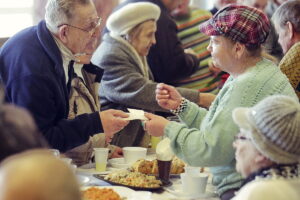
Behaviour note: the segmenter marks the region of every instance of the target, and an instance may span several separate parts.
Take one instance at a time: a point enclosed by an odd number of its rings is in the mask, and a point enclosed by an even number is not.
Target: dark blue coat
[[[46,26],[45,22],[42,21],[36,26],[28,28],[18,33],[7,41],[1,49],[0,54],[0,75],[5,87],[5,95],[6,101],[28,109],[33,116],[39,128],[51,146],[60,150],[65,151],[87,142],[89,136],[103,131],[98,112],[90,114],[84,114],[79,116],[72,120],[67,119],[69,109],[68,100],[68,95],[63,67],[61,54],[52,36]]]

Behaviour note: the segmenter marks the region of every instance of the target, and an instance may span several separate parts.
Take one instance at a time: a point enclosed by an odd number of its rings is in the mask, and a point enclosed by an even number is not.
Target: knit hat
[[[300,162],[300,105],[298,101],[290,97],[281,95],[275,95],[266,98],[251,108],[238,108],[234,109],[232,114],[234,122],[242,129],[244,129],[255,146],[260,152],[262,154],[274,162],[282,164],[288,164]]]
[[[153,20],[157,21],[160,15],[160,8],[156,5],[152,3],[146,2],[140,2],[136,3],[130,3],[121,8],[110,15],[107,21],[107,27],[110,32],[115,35],[123,35],[127,34],[130,30],[139,24],[148,20]]]
[[[218,11],[211,19],[205,22],[200,25],[200,31],[207,35],[212,36],[217,36],[222,35],[231,39],[231,40],[239,42],[248,46],[256,46],[264,43],[269,33],[270,29],[270,23],[267,16],[261,11],[255,8],[249,7],[247,6],[231,4]]]

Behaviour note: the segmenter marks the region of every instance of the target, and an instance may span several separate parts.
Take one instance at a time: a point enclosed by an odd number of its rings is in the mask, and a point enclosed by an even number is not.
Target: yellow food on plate
[[[105,176],[104,179],[112,182],[124,185],[137,187],[150,188],[157,188],[161,186],[162,184],[160,180],[159,180],[155,178],[157,177],[148,175],[138,172],[133,172],[126,170],[119,170],[114,172],[113,172]]]
[[[137,172],[140,172],[144,174],[152,174],[153,164],[153,163],[154,162],[143,159],[139,159],[139,160],[135,162],[132,166],[133,170]]]
[[[92,187],[87,189],[82,192],[83,200],[122,200],[122,199],[119,194],[114,191],[113,189],[107,188],[102,188]]]
[[[138,172],[140,172],[146,174],[158,174],[158,166],[157,161],[156,159],[151,161],[145,160],[146,159],[141,159],[137,161],[132,165],[132,167],[133,171]],[[185,164],[183,161],[176,157],[175,156],[172,160],[171,168],[170,173],[173,174],[179,174],[184,172],[184,168]]]
[[[176,157],[174,157],[172,161],[170,173],[173,174],[179,174],[184,172],[185,163],[183,161]]]

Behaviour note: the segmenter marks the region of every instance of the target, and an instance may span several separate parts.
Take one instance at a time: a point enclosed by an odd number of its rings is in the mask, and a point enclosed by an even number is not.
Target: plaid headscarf
[[[247,46],[256,46],[264,43],[269,33],[270,29],[270,23],[267,16],[261,11],[255,8],[246,6],[240,5],[231,4],[218,11],[211,19],[200,25],[200,31],[207,35],[211,36],[215,36],[222,35],[231,39],[234,41],[237,41],[246,45]]]

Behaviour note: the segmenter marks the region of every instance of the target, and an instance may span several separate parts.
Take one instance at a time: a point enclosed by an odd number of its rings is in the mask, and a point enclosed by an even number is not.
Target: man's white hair
[[[60,25],[69,23],[70,21],[73,17],[74,12],[73,12],[76,5],[85,5],[91,3],[91,0],[48,0],[46,7],[45,20],[48,28],[51,32],[56,33],[58,32],[58,26]]]

